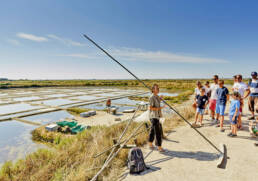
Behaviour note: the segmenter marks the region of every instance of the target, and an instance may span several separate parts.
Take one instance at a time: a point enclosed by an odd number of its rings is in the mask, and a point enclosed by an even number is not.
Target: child
[[[208,103],[208,98],[206,94],[205,96],[206,89],[203,87],[201,90],[201,91],[200,95],[197,95],[196,98],[196,102],[197,108],[195,118],[195,124],[194,122],[193,126],[196,126],[196,124],[198,120],[199,114],[200,116],[200,120],[199,118],[200,126],[204,126],[203,125],[202,121],[204,112],[206,107]]]
[[[194,93],[195,99],[197,95],[200,95],[201,90],[203,86],[202,85],[200,81],[197,81],[196,83],[196,87],[194,91]],[[192,106],[195,110],[197,107],[196,102],[195,100]]]
[[[229,92],[227,88],[225,87],[224,86],[224,82],[223,80],[219,80],[219,87],[216,91],[216,92],[218,96],[217,102],[216,105],[216,112],[218,119],[219,117],[220,123],[220,124],[216,126],[219,127],[220,127],[220,131],[223,132],[225,131],[223,127],[224,117],[226,106],[226,104],[229,99]]]
[[[239,114],[240,106],[240,100],[239,102],[240,94],[238,92],[234,92],[233,95],[233,100],[231,102],[230,106],[229,115],[231,126],[231,128],[232,132],[228,134],[228,136],[233,137],[237,136],[237,122]]]

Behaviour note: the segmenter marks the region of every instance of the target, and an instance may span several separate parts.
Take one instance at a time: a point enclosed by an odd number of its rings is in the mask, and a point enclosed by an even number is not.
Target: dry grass
[[[126,122],[124,122],[108,127],[104,126],[92,127],[92,129],[85,131],[77,135],[71,136],[61,136],[61,133],[50,133],[41,128],[33,133],[34,138],[36,134],[39,141],[50,141],[54,147],[51,149],[41,149],[36,152],[29,155],[26,158],[15,163],[7,162],[4,164],[0,172],[0,181],[5,181],[9,180],[16,181],[44,181],[48,180],[59,181],[63,180],[70,181],[90,180],[96,173],[103,164],[109,152],[104,154],[98,158],[93,159],[94,155],[104,149],[113,145],[113,138],[118,138],[126,126]],[[106,170],[100,175],[99,180],[116,180],[116,178],[121,172],[121,170],[126,164],[128,150],[123,149]],[[170,131],[182,123],[182,120],[178,116],[174,116],[169,119],[164,122],[164,131],[166,132]],[[145,132],[137,136],[137,140],[140,145],[146,144],[148,135],[144,126],[139,130]],[[180,110],[187,119],[193,116],[193,112],[191,108],[184,108]],[[125,139],[140,123],[133,122],[129,128],[128,132],[125,136]],[[128,143],[133,145],[133,139]],[[42,139],[42,135],[44,135],[44,139]]]
[[[163,124],[163,128],[164,132],[169,132],[175,128],[179,126],[183,125],[186,123],[177,115],[175,114],[171,117],[166,119],[164,123]],[[178,111],[184,118],[188,120],[192,118],[195,114],[194,108],[193,110],[190,105],[187,107],[183,107],[178,110]]]
[[[91,111],[91,109],[82,108],[78,107],[70,107],[72,108],[68,108],[67,111],[71,114],[77,115],[81,113]]]
[[[39,181],[54,180],[65,180],[69,181],[84,180],[90,180],[97,170],[98,169],[92,170],[89,169],[102,166],[109,152],[106,153],[96,159],[91,158],[106,147],[113,145],[112,138],[117,138],[122,132],[126,125],[126,122],[109,127],[94,127],[90,130],[87,130],[80,134],[70,137],[62,137],[59,142],[55,142],[55,149],[48,150],[46,149],[41,149],[34,153],[29,155],[23,160],[18,161],[14,165],[10,162],[6,162],[3,166],[0,173],[0,180],[3,181],[7,180],[20,181],[35,180]],[[119,173],[121,168],[125,165],[127,154],[127,150],[122,150],[112,163],[99,178],[101,181],[112,169],[112,173]],[[147,131],[137,137],[137,141],[142,145],[146,143],[147,137]],[[134,123],[130,126],[127,137],[139,123]],[[143,128],[139,131],[142,131],[146,128]]]
[[[189,100],[189,98],[193,93],[193,89],[189,90],[183,90],[179,92],[178,96],[164,96],[163,99],[170,104],[180,104],[188,100]],[[145,96],[142,97],[138,96],[130,96],[129,99],[139,101],[143,101],[147,102],[149,101],[149,97]],[[162,96],[162,93],[161,94]]]
[[[86,130],[79,134],[71,136],[60,133],[54,133],[45,131],[44,127],[40,127],[32,132],[33,140],[48,143],[52,149],[41,149],[29,155],[24,159],[20,160],[15,163],[10,162],[6,162],[0,170],[0,181],[44,181],[48,180],[55,181],[74,181],[89,180],[93,177],[103,164],[109,153],[107,152],[101,156],[93,160],[93,156],[108,147],[113,146],[113,138],[119,138],[127,123],[123,122],[109,127],[103,126],[92,127],[90,130]],[[99,180],[116,180],[118,175],[119,175],[126,164],[128,149],[123,149],[104,172],[100,175]],[[183,122],[178,116],[174,115],[171,118],[166,120],[163,126],[164,131],[167,132],[182,124]],[[137,141],[141,146],[147,143],[148,133],[145,127],[142,127],[139,132],[143,131],[144,132],[137,136]],[[190,106],[179,108],[179,112],[187,119],[191,118],[195,114]],[[129,128],[125,138],[129,136],[140,123],[133,122]],[[179,98],[183,100],[187,100],[190,93],[186,93]],[[133,139],[128,143],[133,145]],[[167,100],[171,103],[174,100]]]

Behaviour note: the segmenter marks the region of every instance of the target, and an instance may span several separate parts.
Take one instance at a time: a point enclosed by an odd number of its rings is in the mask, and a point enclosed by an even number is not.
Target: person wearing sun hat
[[[244,97],[248,97],[250,95],[248,103],[249,107],[249,109],[252,115],[249,119],[250,120],[254,120],[255,118],[255,112],[258,113],[258,83],[257,72],[255,71],[251,73],[252,79],[249,83],[248,86],[248,94]]]

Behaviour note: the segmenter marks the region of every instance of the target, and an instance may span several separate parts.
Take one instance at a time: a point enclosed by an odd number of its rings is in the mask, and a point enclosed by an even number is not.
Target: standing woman
[[[150,111],[149,115],[151,123],[151,129],[149,135],[149,145],[150,149],[154,149],[153,142],[155,137],[156,139],[157,144],[158,148],[158,151],[163,152],[164,152],[164,150],[161,146],[162,142],[162,133],[160,128],[160,124],[159,120],[162,116],[161,109],[162,109],[166,106],[160,107],[160,103],[161,101],[159,95],[158,97],[159,90],[159,86],[156,84],[154,84],[152,88],[152,94],[149,99],[150,107]]]

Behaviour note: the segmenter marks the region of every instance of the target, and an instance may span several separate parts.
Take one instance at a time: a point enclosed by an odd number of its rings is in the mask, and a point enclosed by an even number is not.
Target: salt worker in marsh
[[[106,108],[108,113],[110,113],[111,103],[111,99],[108,99],[106,102]]]
[[[149,145],[150,149],[154,149],[153,142],[155,137],[156,139],[157,144],[158,148],[158,151],[162,152],[166,151],[162,148],[161,143],[162,145],[162,132],[159,120],[162,116],[161,109],[162,109],[166,106],[161,107],[160,105],[161,99],[158,95],[159,91],[159,86],[156,84],[154,84],[152,88],[152,94],[149,99],[150,107],[149,115],[151,123],[151,129],[149,135]]]

